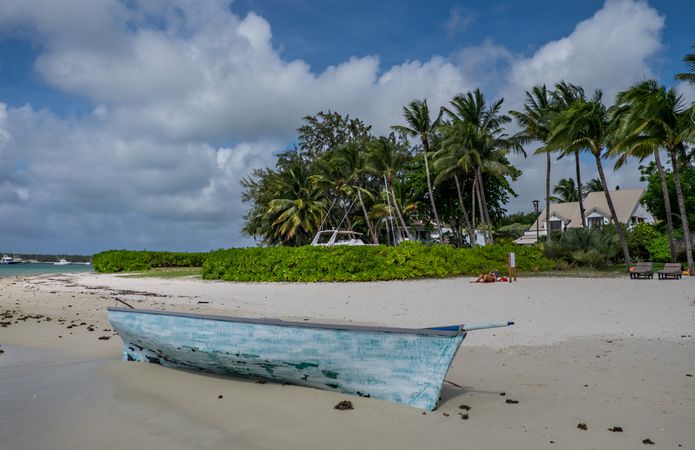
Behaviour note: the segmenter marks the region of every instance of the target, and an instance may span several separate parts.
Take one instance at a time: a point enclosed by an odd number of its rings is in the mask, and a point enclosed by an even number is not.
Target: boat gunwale
[[[166,311],[145,309],[116,307],[108,306],[107,311],[131,313],[138,313],[154,315],[161,315],[206,320],[256,324],[307,328],[351,331],[370,332],[377,332],[418,335],[427,335],[453,337],[467,334],[463,329],[464,325],[458,325],[458,330],[453,331],[437,329],[423,328],[407,328],[387,327],[360,325],[338,324],[304,322],[286,321],[278,319],[262,318],[251,318],[227,316],[190,313],[186,312]]]

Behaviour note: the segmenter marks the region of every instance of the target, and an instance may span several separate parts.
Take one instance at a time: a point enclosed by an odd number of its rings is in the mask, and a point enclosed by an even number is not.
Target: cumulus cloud
[[[291,143],[302,116],[329,109],[358,117],[373,125],[376,133],[387,133],[390,125],[401,122],[402,107],[415,98],[427,98],[433,110],[447,103],[456,94],[480,86],[506,98],[505,107],[519,108],[525,88],[566,79],[589,88],[602,87],[609,95],[652,73],[650,60],[660,49],[663,18],[643,1],[610,0],[592,17],[578,24],[568,36],[545,44],[531,55],[516,55],[490,39],[448,55],[434,56],[425,61],[407,61],[384,69],[377,55],[359,55],[317,73],[304,61],[283,59],[273,40],[271,25],[259,14],[236,15],[226,1],[174,1],[123,2],[115,0],[66,0],[58,10],[50,0],[24,0],[0,3],[0,27],[4,34],[32,41],[41,50],[34,67],[39,77],[56,89],[89,100],[95,109],[79,117],[60,117],[48,110],[36,110],[30,105],[11,109],[0,102],[0,215],[19,219],[5,234],[15,248],[96,251],[108,247],[201,249],[250,243],[239,235],[244,207],[241,203],[239,180],[254,168],[273,164],[273,154]],[[527,210],[530,197],[542,198],[543,158],[515,161],[526,173],[515,187],[523,196],[509,207]],[[450,24],[465,28],[465,11],[452,10]],[[571,174],[569,163],[556,164],[557,177]]]

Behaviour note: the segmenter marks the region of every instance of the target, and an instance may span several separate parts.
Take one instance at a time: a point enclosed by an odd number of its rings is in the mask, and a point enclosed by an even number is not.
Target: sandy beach
[[[666,281],[619,278],[521,278],[517,284],[472,284],[468,278],[368,283],[321,283],[313,284],[204,282],[196,279],[131,278],[87,273],[0,278],[0,449],[183,449],[196,448],[359,449],[502,448],[623,449],[646,448],[695,448],[695,340],[695,279]],[[121,341],[108,324],[106,306],[117,306],[116,297],[137,307],[241,316],[416,327],[504,320],[515,320],[514,327],[469,333],[448,374],[439,408],[429,412],[377,400],[300,387],[197,374],[150,364],[127,363],[120,360]],[[350,400],[356,409],[342,412],[332,408],[341,400]]]

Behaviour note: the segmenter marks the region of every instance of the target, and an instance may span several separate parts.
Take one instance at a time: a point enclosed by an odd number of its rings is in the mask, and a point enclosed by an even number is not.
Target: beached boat
[[[259,378],[386,400],[428,410],[435,409],[444,378],[462,341],[469,330],[507,326],[512,322],[419,329],[395,328],[293,322],[270,319],[254,319],[108,307],[109,320],[123,341],[123,360],[155,363],[170,367],[183,368],[228,375]]]
[[[64,259],[60,259],[58,260],[60,261],[52,263],[55,265],[67,265],[71,264],[70,262]]]

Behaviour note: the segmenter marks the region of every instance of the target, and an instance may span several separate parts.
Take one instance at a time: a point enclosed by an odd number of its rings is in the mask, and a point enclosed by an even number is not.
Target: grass
[[[133,273],[126,275],[120,275],[121,277],[128,278],[162,278],[166,279],[191,277],[200,278],[201,276],[201,267],[176,267],[174,268],[154,268],[144,272]]]

